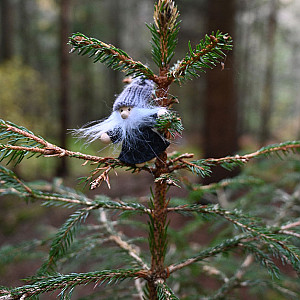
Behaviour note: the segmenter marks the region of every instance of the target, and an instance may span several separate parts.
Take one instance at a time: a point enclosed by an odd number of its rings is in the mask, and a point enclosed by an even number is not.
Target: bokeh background
[[[172,146],[174,150],[195,152],[198,157],[220,157],[236,153],[249,152],[267,144],[300,139],[300,0],[177,0],[181,20],[178,44],[173,62],[183,57],[188,50],[188,40],[193,47],[207,34],[217,30],[230,33],[234,41],[234,48],[222,65],[181,86],[173,85],[169,93],[178,98],[179,103],[173,107],[181,116],[185,129],[182,138],[176,140]],[[145,24],[151,23],[154,1],[146,0],[60,0],[1,0],[0,51],[0,118],[24,126],[50,142],[69,149],[103,156],[111,151],[108,147],[103,150],[99,142],[87,147],[81,141],[77,142],[69,133],[68,129],[80,127],[90,121],[104,118],[109,115],[116,95],[122,91],[124,76],[84,56],[69,53],[68,37],[74,32],[80,32],[124,49],[130,56],[149,65],[153,70],[157,70],[151,59],[151,35]],[[13,206],[11,198],[0,203],[0,243],[17,240],[26,233],[30,237],[35,220],[41,215],[45,217],[43,223],[50,225],[61,223],[64,218],[51,209],[46,211],[38,206],[28,212],[26,205]],[[13,170],[25,180],[50,179],[57,177],[65,177],[65,181],[76,186],[76,179],[88,172],[76,161],[48,158],[25,160]],[[139,195],[148,194],[140,188],[151,179],[140,179],[143,184],[137,184],[137,176],[123,184],[118,180],[119,188],[114,192],[117,196],[125,193]],[[8,279],[0,284],[17,284],[9,270],[0,270]],[[228,175],[221,168],[207,181],[216,181]],[[15,278],[25,277],[32,264],[24,264]]]
[[[299,27],[300,3],[294,0],[241,0],[237,1],[177,0],[177,4],[181,14],[181,21],[178,46],[173,62],[185,56],[188,41],[195,45],[207,34],[217,30],[230,33],[234,41],[234,50],[229,53],[224,66],[219,66],[182,86],[173,86],[169,93],[179,98],[180,104],[173,108],[180,113],[186,130],[182,138],[176,144],[194,147],[203,156],[216,157],[234,153],[239,149],[253,149],[268,143],[300,138],[300,100],[299,95],[300,67],[300,31]],[[1,0],[0,101],[0,117],[24,126],[63,147],[73,147],[74,141],[66,129],[80,127],[90,121],[104,118],[109,114],[115,97],[123,89],[123,74],[111,70],[87,57],[69,53],[68,37],[74,32],[81,32],[124,49],[130,55],[156,69],[151,60],[150,33],[144,23],[151,23],[154,1],[144,0],[137,1],[105,0],[73,1],[35,0]],[[64,175],[69,173],[71,167],[53,159],[40,175]],[[26,172],[37,172],[35,168]],[[101,148],[99,143],[96,150]]]

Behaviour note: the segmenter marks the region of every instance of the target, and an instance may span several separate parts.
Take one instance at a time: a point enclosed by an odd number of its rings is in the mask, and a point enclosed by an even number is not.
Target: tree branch
[[[215,247],[213,247],[203,251],[198,255],[187,259],[180,263],[173,264],[168,267],[168,270],[170,274],[191,264],[209,257],[214,256],[220,253],[224,253],[230,249],[237,247],[241,242],[244,239],[248,238],[250,236],[247,234],[242,234],[232,239],[226,240],[221,244]]]
[[[121,248],[127,252],[129,256],[130,256],[145,270],[149,270],[149,268],[147,265],[138,254],[136,250],[127,242],[122,239],[120,235],[114,229],[109,226],[108,227],[108,222],[106,214],[104,210],[100,210],[100,218],[101,222],[104,226],[105,229],[109,235],[109,239],[113,241]]]
[[[148,276],[148,272],[146,270],[136,269],[132,269],[128,270],[108,270],[96,272],[82,273],[74,273],[66,275],[61,275],[49,276],[45,278],[35,278],[35,284],[27,285],[9,290],[0,290],[0,300],[16,300],[25,299],[32,296],[51,291],[63,289],[63,294],[68,293],[68,288],[72,288],[78,285],[85,285],[91,283],[96,283],[96,286],[106,282],[111,284],[127,278],[144,278]]]
[[[126,53],[122,50],[110,44],[107,44],[94,38],[90,38],[80,33],[75,33],[70,39],[70,43],[73,47],[71,50],[71,52],[78,50],[81,55],[89,54],[89,57],[95,56],[95,62],[99,60],[104,63],[116,70],[120,70],[124,72],[128,75],[136,74],[139,75],[143,75],[157,83],[157,75],[154,74],[151,69],[150,69],[139,61],[135,61]]]

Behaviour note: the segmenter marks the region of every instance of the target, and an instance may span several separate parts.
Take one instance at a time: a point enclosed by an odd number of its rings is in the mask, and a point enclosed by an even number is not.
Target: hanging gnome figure
[[[118,158],[121,162],[132,165],[141,166],[145,163],[155,158],[164,151],[170,144],[164,137],[155,130],[156,119],[168,111],[164,108],[151,105],[151,102],[154,89],[154,83],[150,80],[139,77],[132,80],[132,82],[126,86],[122,92],[116,99],[113,106],[113,111],[109,117],[103,121],[92,126],[75,130],[75,134],[82,138],[86,138],[90,142],[100,139],[104,143],[117,143],[122,142],[122,147],[121,152]]]

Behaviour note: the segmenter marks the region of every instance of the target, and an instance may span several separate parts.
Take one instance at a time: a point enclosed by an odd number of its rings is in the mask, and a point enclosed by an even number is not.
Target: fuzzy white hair
[[[132,107],[130,113],[129,118],[123,119],[119,111],[113,111],[110,116],[102,121],[95,121],[98,122],[94,125],[90,126],[87,124],[88,127],[84,127],[77,129],[72,130],[73,135],[87,140],[87,143],[90,143],[100,138],[102,134],[111,131],[118,130],[121,136],[120,139],[122,141],[133,142],[139,133],[139,128],[144,126],[148,126],[153,127],[156,121],[153,115],[157,114],[162,107],[149,106],[145,108],[137,107]]]

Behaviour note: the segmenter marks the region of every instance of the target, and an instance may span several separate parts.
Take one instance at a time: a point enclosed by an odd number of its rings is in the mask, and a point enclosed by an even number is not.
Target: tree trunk
[[[205,157],[212,157],[217,158],[232,154],[238,150],[237,135],[237,101],[234,78],[233,59],[233,55],[228,53],[223,71],[220,67],[212,71],[207,72],[206,78],[207,82],[206,90],[205,105],[204,148]],[[234,23],[236,7],[235,0],[230,0],[226,1],[208,1],[208,32],[220,30],[223,32],[228,32],[234,39]],[[219,167],[213,169],[213,173],[211,177],[205,178],[204,183],[207,184],[211,182],[215,182],[230,176],[234,176],[238,170],[231,172]]]
[[[272,0],[270,4],[270,13],[268,21],[267,36],[267,44],[266,48],[267,53],[266,70],[265,78],[263,87],[263,91],[261,107],[261,129],[259,139],[261,146],[263,146],[270,136],[270,125],[271,115],[274,99],[273,91],[274,73],[274,66],[275,44],[275,40],[277,24],[278,0]]]
[[[32,40],[30,34],[30,25],[31,21],[28,10],[28,1],[20,1],[19,6],[20,25],[19,26],[20,37],[21,47],[21,52],[22,58],[25,64],[29,64],[30,60],[30,45],[32,44]],[[26,26],[23,25],[26,24]]]
[[[122,48],[120,44],[121,39],[120,38],[122,28],[121,17],[121,9],[120,0],[111,0],[110,2],[109,19],[109,23],[111,27],[111,42],[119,48]],[[114,96],[117,90],[119,90],[120,86],[119,82],[120,78],[120,73],[113,70],[109,69],[109,77],[110,83],[109,83],[111,91],[112,91]]]
[[[66,137],[68,125],[69,109],[69,78],[70,74],[69,59],[69,48],[67,44],[70,33],[70,16],[71,0],[62,0],[60,6],[60,35],[59,40],[60,46],[59,50],[60,64],[60,113],[60,143],[59,143],[62,148],[67,148],[67,141]],[[60,163],[57,169],[57,175],[62,176],[66,176],[68,172],[67,165],[67,161],[65,157],[60,160]]]
[[[0,61],[4,61],[10,59],[14,54],[13,49],[14,51],[14,44],[13,46],[14,36],[14,8],[11,0],[1,0],[0,2],[1,14],[1,42]]]

